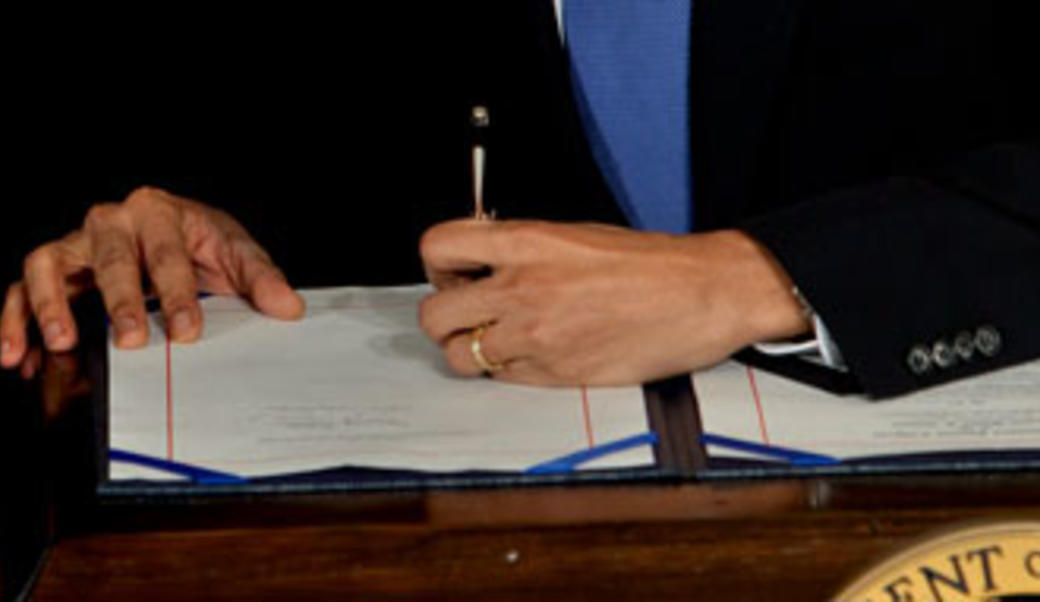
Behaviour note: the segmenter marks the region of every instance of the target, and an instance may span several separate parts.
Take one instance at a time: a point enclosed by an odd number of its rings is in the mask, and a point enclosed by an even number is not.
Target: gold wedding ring
[[[471,341],[470,348],[472,356],[476,364],[486,373],[493,373],[502,369],[505,364],[490,361],[483,353],[481,343],[484,336],[487,330],[487,325],[481,325],[471,331]]]

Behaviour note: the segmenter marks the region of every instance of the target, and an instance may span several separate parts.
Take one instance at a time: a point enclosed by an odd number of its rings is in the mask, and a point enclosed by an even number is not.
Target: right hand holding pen
[[[35,318],[49,351],[67,351],[76,345],[78,336],[69,301],[95,285],[100,291],[113,326],[115,344],[122,349],[143,346],[149,339],[141,277],[146,274],[158,298],[172,340],[190,342],[201,336],[203,316],[196,297],[199,289],[218,294],[238,294],[248,299],[260,312],[280,319],[297,319],[304,313],[304,303],[266,253],[234,219],[220,210],[153,188],[141,188],[130,194],[124,202],[95,205],[88,213],[82,228],[33,250],[25,260],[23,279],[9,287],[0,316],[0,367],[12,368],[20,364],[28,349],[28,327]]]

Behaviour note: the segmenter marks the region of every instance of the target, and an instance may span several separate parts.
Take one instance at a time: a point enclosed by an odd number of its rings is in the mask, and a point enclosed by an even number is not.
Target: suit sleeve
[[[1035,140],[986,148],[967,154],[927,175],[889,178],[837,191],[747,221],[741,226],[776,255],[831,331],[854,377],[871,397],[888,397],[1040,357],[1040,151]]]

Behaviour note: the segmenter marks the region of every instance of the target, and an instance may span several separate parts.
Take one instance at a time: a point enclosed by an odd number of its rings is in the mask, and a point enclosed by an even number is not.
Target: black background
[[[247,226],[297,285],[407,282],[422,278],[417,249],[419,233],[434,221],[466,213],[469,201],[467,117],[481,73],[473,58],[482,52],[472,26],[481,3],[455,2],[432,6],[353,3],[335,10],[286,7],[221,9],[175,6],[134,14],[19,14],[7,23],[12,29],[4,86],[6,164],[0,202],[0,276],[6,284],[17,276],[24,255],[37,245],[77,228],[91,203],[121,200],[134,187],[148,183],[227,209]]]

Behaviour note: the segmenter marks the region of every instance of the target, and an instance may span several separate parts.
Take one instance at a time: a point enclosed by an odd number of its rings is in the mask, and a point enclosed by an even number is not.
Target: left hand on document
[[[545,222],[456,220],[436,225],[423,235],[421,251],[428,277],[438,290],[422,302],[419,321],[428,336],[440,345],[451,368],[460,375],[475,376],[484,373],[471,346],[475,328],[487,326],[479,341],[483,358],[500,367],[491,375],[504,381],[552,386],[636,384],[714,364],[748,344],[798,335],[810,328],[792,291],[790,279],[771,255],[750,237],[736,229],[678,236],[593,224],[566,224]],[[489,268],[490,275],[475,278],[474,274]]]

